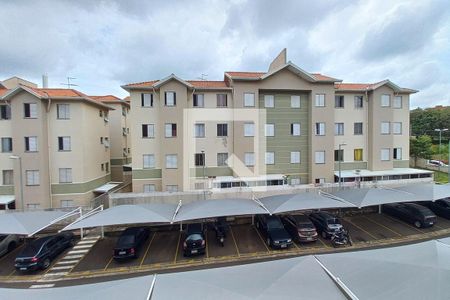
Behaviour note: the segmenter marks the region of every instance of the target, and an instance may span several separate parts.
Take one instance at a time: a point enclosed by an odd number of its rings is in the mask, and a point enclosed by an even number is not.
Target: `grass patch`
[[[434,180],[439,183],[448,183],[448,173],[438,171],[434,171]]]

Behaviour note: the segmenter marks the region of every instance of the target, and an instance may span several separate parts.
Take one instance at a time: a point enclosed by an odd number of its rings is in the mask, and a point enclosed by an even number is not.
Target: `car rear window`
[[[278,229],[284,228],[281,222],[277,219],[268,219],[267,221],[267,225],[269,228]]]
[[[327,224],[341,224],[339,220],[336,218],[332,218],[327,220]]]
[[[25,247],[25,248],[22,252],[20,256],[26,257],[30,257],[36,255],[38,252],[40,248],[40,245],[38,248],[36,245],[30,244],[29,245]]]
[[[134,235],[123,235],[125,236],[121,236],[118,241],[118,244],[133,244],[135,242],[135,238]]]
[[[299,227],[303,228],[312,229],[314,228],[314,225],[313,224],[309,222],[304,222],[306,223],[299,223]]]
[[[188,241],[192,241],[201,240],[204,238],[199,234],[193,234],[189,235],[186,239]]]

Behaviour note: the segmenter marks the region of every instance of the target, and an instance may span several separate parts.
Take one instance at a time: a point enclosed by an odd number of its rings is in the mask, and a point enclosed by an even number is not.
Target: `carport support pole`
[[[82,240],[84,236],[84,232],[83,228],[80,228],[80,237]],[[81,206],[79,209],[80,219],[81,219],[83,214],[82,211]]]
[[[381,205],[378,205],[378,213],[381,214]]]
[[[254,225],[254,215],[252,215],[252,225]]]
[[[103,240],[104,236],[104,226],[101,226],[101,237]]]

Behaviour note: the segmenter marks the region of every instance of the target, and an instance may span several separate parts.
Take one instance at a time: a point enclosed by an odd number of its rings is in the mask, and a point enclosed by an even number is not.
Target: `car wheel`
[[[421,228],[422,227],[422,223],[420,221],[416,221],[415,220],[414,225],[416,228]]]
[[[50,266],[50,262],[51,263],[49,258],[46,258],[43,263],[42,265],[42,269],[46,269]]]
[[[266,243],[267,241],[267,246],[270,246],[270,238],[267,238]]]
[[[16,243],[15,242],[11,242],[8,246],[8,252],[10,252],[16,248]]]
[[[323,230],[321,234],[324,239],[328,238],[327,237],[327,235],[325,231],[324,232]]]

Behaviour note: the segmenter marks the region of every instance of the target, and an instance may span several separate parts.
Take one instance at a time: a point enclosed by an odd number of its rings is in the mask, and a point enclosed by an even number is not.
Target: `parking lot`
[[[253,258],[268,258],[283,255],[302,255],[334,251],[330,241],[320,237],[317,242],[302,244],[296,242],[289,249],[275,250],[268,247],[256,227],[248,223],[246,224],[231,225],[223,247],[216,241],[214,230],[208,230],[206,236],[206,254],[190,257],[183,257],[183,233],[175,226],[164,228],[152,229],[151,234],[138,253],[138,258],[119,262],[113,259],[113,248],[118,238],[119,232],[108,234],[102,239],[98,241],[70,272],[69,276],[80,274],[112,273],[124,271],[151,270],[202,265],[206,263],[238,261],[243,261]],[[417,228],[384,214],[372,213],[354,215],[341,218],[342,223],[349,231],[353,241],[353,246],[347,248],[356,249],[374,245],[384,246],[412,236],[416,239],[425,238],[431,233],[436,232],[443,235],[450,235],[450,221],[439,217],[437,223],[431,228]],[[4,279],[20,275],[14,269],[14,258],[21,251],[23,244],[13,251],[0,259],[0,277]],[[61,254],[59,258],[53,261],[54,265],[65,254]],[[47,271],[40,271],[32,275],[42,274]]]

